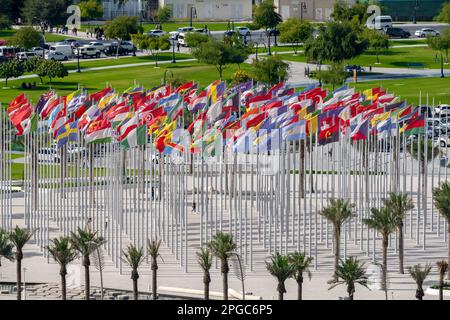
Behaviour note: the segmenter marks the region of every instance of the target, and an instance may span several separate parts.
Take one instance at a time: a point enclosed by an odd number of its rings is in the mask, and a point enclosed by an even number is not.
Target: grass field
[[[60,35],[58,34],[46,33],[45,36],[45,41],[48,42],[56,42],[61,41],[68,38],[72,38],[69,36]],[[12,29],[0,29],[0,39],[9,41],[13,36],[15,34],[16,30]]]
[[[376,64],[376,53],[371,50],[366,51],[363,55],[349,61],[348,64],[353,64],[360,65],[364,67],[371,65],[375,67],[404,68],[421,68],[440,69],[440,60],[434,61],[435,56],[434,51],[427,47],[413,47],[411,48],[397,48],[391,49],[379,55],[380,64]],[[283,59],[291,61],[306,62],[306,57],[303,55],[294,56],[291,54],[281,54]],[[450,64],[444,64],[444,68],[448,69],[450,68]]]

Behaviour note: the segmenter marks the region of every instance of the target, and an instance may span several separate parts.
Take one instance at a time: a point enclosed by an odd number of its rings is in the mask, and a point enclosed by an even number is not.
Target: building
[[[312,21],[326,21],[331,19],[330,16],[333,11],[333,7],[336,0],[274,0],[274,4],[277,8],[279,14],[282,16],[283,20],[292,17],[301,18]],[[356,0],[348,0],[349,5],[353,4]]]
[[[434,17],[438,15],[443,4],[448,2],[448,0],[379,0],[382,10],[383,14],[392,16],[394,21],[413,21],[415,15],[417,21],[432,21]]]
[[[189,19],[192,11],[193,16],[198,20],[252,20],[252,0],[159,0],[159,6],[161,7],[168,6],[172,8],[173,12],[173,17],[176,19]]]
[[[110,0],[102,0],[103,8],[103,19],[108,20],[114,19],[115,17],[123,15],[130,16],[142,16],[143,12],[143,2],[146,1],[138,0],[129,0],[125,2],[122,6],[119,6],[118,1]]]

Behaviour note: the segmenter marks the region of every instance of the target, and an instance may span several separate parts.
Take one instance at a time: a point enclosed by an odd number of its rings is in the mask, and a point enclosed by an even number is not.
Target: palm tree
[[[328,288],[331,290],[336,286],[342,284],[346,284],[349,297],[350,300],[353,300],[355,289],[355,284],[359,284],[369,289],[367,285],[367,277],[365,274],[364,263],[361,263],[357,258],[353,257],[348,257],[345,261],[341,260],[335,273],[334,278],[327,282],[332,285]],[[337,280],[341,278],[343,280]]]
[[[213,255],[218,258],[221,262],[221,272],[223,276],[223,299],[228,301],[228,277],[229,269],[228,260],[233,254],[233,252],[237,247],[236,243],[233,240],[233,235],[226,233],[220,232],[214,235],[212,239],[207,245]]]
[[[413,279],[414,279],[417,285],[416,293],[416,297],[418,300],[422,300],[424,295],[423,284],[424,281],[430,272],[432,268],[432,266],[428,264],[423,267],[419,264],[418,264],[408,268],[408,271]]]
[[[371,208],[371,217],[369,218],[363,219],[363,223],[369,227],[381,233],[382,237],[382,277],[383,275],[382,284],[382,289],[387,293],[387,250],[389,242],[389,235],[397,230],[398,223],[394,214],[393,211],[386,207],[382,207],[381,209]]]
[[[398,236],[399,258],[399,272],[404,275],[404,245],[403,222],[406,216],[406,212],[414,208],[413,200],[406,194],[391,192],[388,198],[384,200],[384,205],[391,210],[394,215],[397,222],[397,226],[399,237]]]
[[[161,240],[155,240],[157,239],[153,240],[148,240],[147,246],[148,252],[148,253],[152,259],[151,265],[152,275],[152,294],[153,300],[157,300],[157,272],[158,268],[157,259],[160,255],[159,251],[161,243]]]
[[[205,300],[209,300],[209,287],[211,280],[210,274],[210,270],[212,265],[212,256],[211,251],[207,248],[201,248],[200,252],[197,252],[198,262],[204,274],[203,276],[204,290],[204,298]]]
[[[433,189],[433,195],[434,203],[437,209],[440,213],[447,221],[448,243],[448,262],[450,265],[450,182],[447,181],[442,183],[439,187]],[[450,270],[449,270],[447,278],[450,279]]]
[[[21,228],[17,226],[9,233],[9,238],[12,244],[14,245],[15,249],[16,270],[17,276],[17,300],[21,300],[21,286],[22,282],[21,277],[21,268],[23,256],[23,248],[25,245],[32,237],[34,232],[25,228]]]
[[[307,272],[308,278],[311,279],[311,273],[309,267],[313,260],[313,257],[307,257],[305,253],[295,251],[295,252],[288,255],[290,265],[292,265],[294,270],[293,277],[296,281],[298,285],[298,300],[302,300],[302,294],[303,274],[305,272]]]
[[[8,233],[4,230],[0,228],[0,268],[1,266],[1,258],[3,257],[11,261],[15,260],[14,259],[13,249],[13,245],[10,241]]]
[[[439,275],[439,300],[443,300],[443,295],[444,281],[444,277],[449,265],[448,264],[445,260],[441,260],[443,261],[438,261],[437,263]]]
[[[319,213],[333,225],[334,245],[334,275],[335,275],[339,263],[340,257],[340,245],[341,229],[343,225],[346,221],[354,216],[353,212],[354,204],[351,204],[349,200],[339,199],[330,199],[328,206],[324,208]]]
[[[289,263],[289,257],[281,254],[277,252],[271,256],[271,262],[265,262],[267,269],[271,275],[277,278],[278,282],[277,289],[279,296],[279,300],[283,300],[284,294],[286,291],[285,285],[285,281],[293,275],[295,271],[294,265]]]
[[[96,251],[98,247],[102,246],[106,241],[103,237],[97,235],[97,233],[87,229],[78,228],[77,233],[71,232],[71,242],[75,250],[79,252],[82,258],[82,264],[85,269],[85,299],[88,300],[90,299],[90,255]]]
[[[135,245],[131,244],[125,249],[127,250],[122,250],[122,254],[126,257],[123,259],[132,269],[131,278],[133,282],[133,290],[134,300],[138,300],[138,280],[139,278],[138,269],[140,265],[144,260],[144,256],[143,247],[137,248]]]
[[[61,287],[62,300],[66,300],[66,285],[67,265],[71,262],[77,258],[78,252],[74,248],[70,241],[70,237],[60,237],[59,239],[57,238],[51,240],[52,245],[46,247],[47,249],[53,257],[56,262],[60,265]]]

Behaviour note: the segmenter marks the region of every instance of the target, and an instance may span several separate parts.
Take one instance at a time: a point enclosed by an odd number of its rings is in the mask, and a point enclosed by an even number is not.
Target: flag
[[[282,128],[282,131],[283,139],[289,141],[293,141],[302,140],[306,139],[306,121],[304,120],[300,120],[295,122],[294,122]]]
[[[56,136],[57,148],[61,148],[70,141],[70,142],[74,142],[78,141],[78,129],[77,122],[79,122],[75,119],[71,119],[71,120],[59,129],[57,133],[56,132]]]
[[[404,131],[406,135],[415,135],[420,133],[424,133],[425,119],[425,114],[423,114],[411,119],[405,126],[403,130]]]
[[[94,101],[92,102],[97,102],[105,96],[110,93],[114,91],[113,90],[111,87],[108,87],[96,93],[90,95],[90,100]]]
[[[107,121],[108,120],[101,117],[99,119],[94,121],[90,124],[86,130],[86,134],[85,138],[87,144],[96,143],[107,143],[111,141],[112,136],[112,132],[111,123]]]
[[[326,144],[335,142],[339,141],[339,122],[338,122],[332,126],[327,128],[320,131],[319,136],[319,140],[318,138],[319,145],[326,145]]]
[[[357,125],[351,133],[350,136],[353,140],[354,141],[361,140],[365,140],[368,138],[369,134],[369,119],[365,119]]]

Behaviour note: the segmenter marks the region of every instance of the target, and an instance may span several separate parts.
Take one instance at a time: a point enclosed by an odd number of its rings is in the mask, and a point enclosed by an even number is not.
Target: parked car
[[[197,28],[192,31],[192,32],[206,34],[207,36],[208,32],[208,31],[203,28]]]
[[[46,60],[61,61],[66,61],[69,59],[68,56],[60,52],[56,51],[51,51],[44,55]]]
[[[247,36],[245,37],[251,36],[251,32],[249,28],[247,27],[238,27],[234,29],[242,36]]]
[[[429,36],[433,37],[441,35],[440,34],[439,32],[433,29],[427,28],[422,28],[422,29],[415,31],[415,36],[422,38],[424,38]]]
[[[51,163],[60,163],[61,157],[60,159],[60,155],[55,147],[51,147],[47,148],[42,148],[38,150],[38,156],[37,158],[38,162]]]
[[[16,53],[16,59],[23,61],[24,61],[37,56],[36,53],[32,52],[19,52],[21,53]]]
[[[82,58],[84,59],[89,58],[95,58],[93,57],[99,58],[100,56],[100,52],[96,47],[90,46],[82,46],[84,47],[74,48],[73,50],[74,56],[77,57],[78,55]]]
[[[193,27],[181,27],[174,31],[169,32],[170,38],[171,39],[177,40],[179,35],[179,34],[188,32],[192,32],[194,29]]]
[[[441,147],[449,147],[450,145],[450,135],[444,136],[446,135],[435,137],[436,144],[437,144]]]
[[[224,36],[229,37],[234,36],[232,35],[236,34],[236,31],[232,30],[228,30],[224,32]]]
[[[147,32],[147,35],[150,37],[160,37],[166,34],[165,33],[165,32],[161,30],[153,29],[155,30],[151,30]]]
[[[42,57],[46,55],[45,54],[48,50],[44,48],[40,47],[33,47],[31,50],[31,52],[33,52],[38,56]]]
[[[435,112],[434,113],[434,108],[429,106],[420,106],[420,112],[421,114],[425,114],[427,118],[431,118],[433,117]]]
[[[105,50],[105,46],[104,44],[100,42],[97,42],[93,41],[95,42],[91,42],[90,41],[89,46],[94,47],[98,50],[102,52],[103,51]]]
[[[391,16],[376,16],[374,20],[372,21],[373,25],[373,26],[369,27],[372,29],[385,30],[388,28],[392,28],[393,24],[392,26],[393,21]]]
[[[180,46],[187,47],[187,43],[185,37],[186,37],[185,33],[180,33],[177,38],[177,42],[178,42]]]
[[[365,72],[365,69],[359,65],[358,66],[354,65],[348,65],[345,67],[345,71],[348,72],[353,72],[354,69],[358,70],[356,71],[359,72]]]
[[[8,46],[1,46],[0,49],[0,57],[3,57],[4,61],[5,60],[13,59],[17,53],[21,51],[20,48]]]
[[[435,112],[437,116],[441,117],[446,116],[450,116],[450,105],[446,104],[442,104],[436,107],[435,108]]]
[[[386,30],[386,34],[390,37],[408,38],[411,36],[410,32],[407,31],[403,29],[395,27],[391,28],[387,28]]]
[[[70,45],[64,44],[66,45],[54,45],[50,46],[49,50],[52,52],[59,52],[68,57],[72,57],[73,53],[73,47]]]

